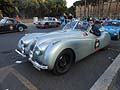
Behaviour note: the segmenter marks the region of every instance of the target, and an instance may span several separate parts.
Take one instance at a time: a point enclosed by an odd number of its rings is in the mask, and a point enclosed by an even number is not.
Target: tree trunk
[[[103,19],[104,15],[104,1],[102,0],[101,4],[102,2],[101,9],[100,15]]]
[[[116,10],[115,15],[115,17],[118,18],[119,16],[119,8],[120,10],[119,5],[119,0],[116,0],[116,5],[115,12]]]
[[[81,12],[81,7],[83,6],[79,5],[80,13],[79,12],[80,16],[81,17],[82,17]]]
[[[110,9],[112,1],[113,0],[110,0],[109,3],[107,16],[111,17],[110,16]]]
[[[88,5],[88,15],[86,16],[90,16],[90,12],[89,3]]]
[[[92,13],[94,17],[95,15],[95,11],[96,13],[95,6],[94,4],[93,7],[93,13]]]
[[[99,17],[99,8],[100,10],[99,5],[99,0],[97,0],[97,17]]]
[[[98,0],[98,13],[99,19],[101,17],[100,12],[101,14],[101,0]]]
[[[97,16],[97,3],[94,8],[94,14],[96,18]]]
[[[92,5],[90,3],[90,18],[92,15]]]

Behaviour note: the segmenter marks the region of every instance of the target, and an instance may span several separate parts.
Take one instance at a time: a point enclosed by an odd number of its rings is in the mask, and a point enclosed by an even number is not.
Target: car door
[[[78,48],[77,49],[78,59],[76,60],[80,60],[85,57],[89,55],[94,52],[93,47],[94,47],[94,43],[96,36],[92,35],[94,34],[89,33],[89,30],[87,30],[92,28],[88,27],[90,26],[84,27],[83,23],[79,22],[78,24],[77,22],[75,29],[78,30],[77,32],[80,38],[78,42],[77,41]]]
[[[80,54],[81,58],[83,58],[93,53],[101,48],[101,40],[102,42],[104,38],[101,36],[97,36],[89,32],[84,32],[83,35],[85,38],[82,40],[80,42],[81,47],[79,49],[80,52],[81,50]],[[102,37],[102,38],[101,39],[101,37]]]
[[[0,24],[0,32],[4,32],[4,25],[2,24]]]
[[[10,19],[7,19],[4,25],[5,29],[4,27],[5,31],[10,32],[11,32],[15,30],[14,20]]]
[[[6,19],[4,17],[0,22],[0,32],[5,32],[5,27]]]
[[[76,25],[76,28],[82,31],[81,33],[80,31],[80,35],[82,36],[79,36],[84,38],[82,39],[80,39],[80,46],[78,50],[80,53],[79,52],[80,59],[85,57],[93,53],[99,49],[100,49],[100,45],[101,39],[100,37],[102,36],[98,36],[90,32],[92,28],[93,27],[88,24],[87,26],[87,23],[81,23],[83,24],[79,23]]]

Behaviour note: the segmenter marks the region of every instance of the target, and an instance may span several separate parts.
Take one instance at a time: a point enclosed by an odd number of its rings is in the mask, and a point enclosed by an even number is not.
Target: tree
[[[34,16],[42,17],[47,16],[58,16],[65,12],[67,9],[66,5],[66,1],[64,0],[0,0],[0,9],[4,15],[4,16],[13,17],[16,15],[18,15],[22,17],[32,18]]]
[[[19,11],[15,4],[16,4],[15,0],[0,0],[0,9],[5,16],[9,16],[10,17],[14,15],[14,12],[19,13]]]

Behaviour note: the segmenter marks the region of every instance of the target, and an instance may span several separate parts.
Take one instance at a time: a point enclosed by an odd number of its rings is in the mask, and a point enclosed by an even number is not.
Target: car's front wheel
[[[73,59],[74,55],[73,57],[73,52],[71,50],[67,49],[67,50],[62,51],[58,56],[55,63],[53,70],[53,73],[57,75],[60,75],[66,73],[70,68],[72,64],[74,57]]]
[[[21,31],[25,31],[24,30],[23,26],[19,26],[18,29],[18,31],[23,32]]]

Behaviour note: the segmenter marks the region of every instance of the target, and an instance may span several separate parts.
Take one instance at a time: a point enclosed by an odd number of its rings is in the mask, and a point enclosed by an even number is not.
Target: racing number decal
[[[100,42],[97,38],[95,41],[95,46],[94,46],[96,50],[100,45]]]

